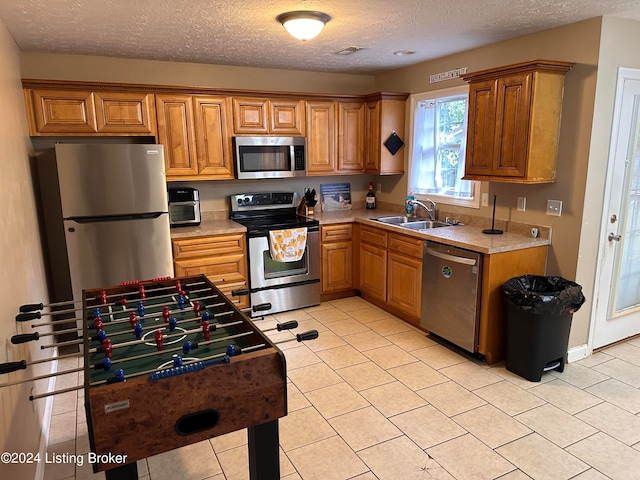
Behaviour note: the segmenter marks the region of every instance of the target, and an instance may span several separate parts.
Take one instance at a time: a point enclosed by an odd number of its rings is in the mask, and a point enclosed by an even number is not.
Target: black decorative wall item
[[[395,131],[394,131],[385,142],[384,144],[391,154],[394,155],[401,149],[404,144],[403,140],[397,135]]]

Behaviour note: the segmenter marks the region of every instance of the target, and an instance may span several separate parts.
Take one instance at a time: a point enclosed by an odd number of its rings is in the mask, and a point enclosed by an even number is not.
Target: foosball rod
[[[74,353],[70,354],[60,355],[58,356],[35,360],[28,362],[24,360],[13,362],[9,362],[0,364],[0,374],[4,374],[13,372],[19,370],[25,369],[29,366],[63,359],[76,357],[80,357],[84,354],[80,353]]]
[[[67,301],[64,301],[47,304],[40,303],[36,304],[26,304],[19,307],[19,311],[23,313],[32,312],[46,308],[77,304],[83,302],[83,300],[71,300]],[[139,294],[139,291],[133,291],[129,292],[124,292],[116,294],[107,295],[107,298],[121,297],[124,295],[130,295]],[[151,293],[164,290],[175,288],[175,283],[174,285],[155,288],[147,290],[146,291]],[[195,282],[190,284],[185,284],[185,286],[203,285],[205,282]],[[113,302],[104,306],[117,305],[119,302]],[[158,297],[149,297],[152,298],[160,298]],[[97,297],[94,299],[98,299],[101,297]],[[58,312],[53,312],[57,314]]]
[[[20,313],[14,318],[18,322],[22,322],[39,319],[45,316],[50,316],[74,313],[83,311],[83,307],[65,310],[44,312],[36,311]],[[120,305],[123,306],[123,310],[103,312],[100,313],[106,316],[112,316],[117,314],[126,313],[137,310],[137,308],[130,308],[128,309],[123,305],[117,303],[101,305],[93,305],[87,306],[88,310],[99,308],[109,308]],[[59,319],[51,322],[43,323],[37,325],[55,324],[72,320],[74,319]],[[168,295],[161,295],[163,296],[152,297],[148,297],[144,300],[154,300],[166,297]],[[209,289],[193,290],[191,293],[199,293],[211,290]],[[220,295],[215,294],[207,297],[200,297],[204,299],[216,298]],[[186,298],[190,298],[185,294]]]

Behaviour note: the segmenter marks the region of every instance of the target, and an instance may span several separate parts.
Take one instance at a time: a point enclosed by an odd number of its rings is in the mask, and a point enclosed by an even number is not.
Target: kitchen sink
[[[451,226],[451,224],[439,221],[423,220],[408,220],[406,216],[397,215],[399,216],[381,217],[374,219],[381,222],[413,230],[421,230],[447,226]]]

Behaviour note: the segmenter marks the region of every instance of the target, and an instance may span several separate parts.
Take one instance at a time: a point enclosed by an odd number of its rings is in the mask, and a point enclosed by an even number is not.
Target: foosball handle
[[[15,320],[18,322],[23,322],[38,319],[42,318],[41,317],[41,312],[36,312],[23,313],[16,315]]]
[[[33,311],[42,310],[44,307],[43,303],[38,303],[40,304],[27,304],[20,306],[19,311],[23,313],[31,312]]]
[[[26,343],[31,341],[35,341],[39,339],[39,334],[40,333],[36,332],[35,333],[15,335],[11,337],[11,343],[13,344],[17,344]]]
[[[11,362],[0,364],[0,374],[10,373],[18,370],[27,369],[27,364],[26,360],[15,362]]]
[[[265,303],[261,304],[255,305],[251,308],[254,312],[270,310],[272,307],[273,306],[269,303]]]
[[[278,323],[276,327],[278,331],[289,330],[294,329],[298,327],[298,322],[294,320],[290,321],[279,324]]]
[[[231,291],[231,295],[234,296],[240,296],[249,295],[249,289],[245,288],[242,289],[234,290]]]
[[[296,340],[299,342],[316,339],[319,335],[317,330],[313,330],[305,332],[296,335]]]

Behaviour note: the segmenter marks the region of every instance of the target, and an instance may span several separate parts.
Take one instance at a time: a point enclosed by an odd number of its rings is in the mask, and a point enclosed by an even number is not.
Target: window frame
[[[414,195],[417,200],[424,200],[428,198],[439,204],[459,206],[478,209],[480,208],[481,187],[481,181],[472,181],[473,185],[472,189],[473,195],[473,199],[463,199],[445,195],[437,194],[420,194],[409,191],[411,183],[412,168],[414,144],[414,136],[416,108],[419,102],[431,100],[435,100],[439,98],[466,94],[468,99],[469,90],[468,86],[459,86],[413,94],[409,96],[410,104],[408,164],[407,191],[407,195]]]

